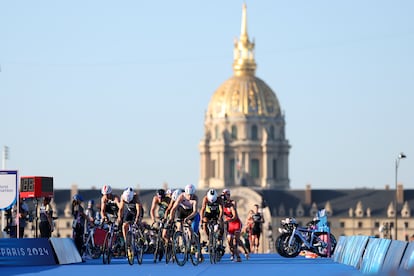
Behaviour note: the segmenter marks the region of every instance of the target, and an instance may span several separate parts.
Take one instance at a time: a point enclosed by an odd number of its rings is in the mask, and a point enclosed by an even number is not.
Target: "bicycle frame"
[[[177,223],[179,223],[179,229],[175,232],[173,240],[174,240],[173,244],[174,252],[175,259],[178,265],[183,266],[187,261],[189,255],[193,265],[198,265],[201,255],[201,251],[199,239],[197,234],[192,231],[191,225],[185,223],[181,220],[177,220]],[[192,250],[192,246],[194,246],[196,251]],[[180,257],[177,256],[180,254]],[[183,246],[183,248],[180,247]]]
[[[221,254],[218,249],[219,243],[223,241],[219,241],[219,236],[220,226],[217,220],[209,220],[207,224],[209,236],[209,242],[208,249],[210,257],[210,261],[213,265],[214,264],[220,261],[222,255]]]
[[[91,228],[90,228],[88,232],[85,236],[86,236],[86,240],[84,240],[84,245],[85,247],[82,257],[85,257],[85,255],[88,255],[95,259],[99,258],[101,254],[101,250],[100,247],[96,246],[95,241],[95,232],[96,226]]]

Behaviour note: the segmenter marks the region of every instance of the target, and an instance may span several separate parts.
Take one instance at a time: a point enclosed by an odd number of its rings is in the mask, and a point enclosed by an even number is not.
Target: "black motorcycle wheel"
[[[288,258],[293,258],[299,255],[299,254],[301,250],[301,246],[302,242],[300,238],[296,236],[293,238],[292,243],[293,244],[289,245],[289,240],[291,236],[291,233],[283,233],[277,238],[276,243],[277,252],[282,256]]]

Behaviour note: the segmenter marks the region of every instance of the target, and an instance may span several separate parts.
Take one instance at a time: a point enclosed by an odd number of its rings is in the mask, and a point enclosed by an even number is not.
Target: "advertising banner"
[[[12,171],[8,170],[0,170],[0,210],[5,210],[10,209],[15,202],[16,202],[17,194],[17,187],[18,181],[17,172],[16,170]]]
[[[55,265],[56,263],[53,250],[47,238],[40,238],[36,239],[30,238],[16,239],[11,238],[7,239],[0,239],[0,266],[9,265],[13,266],[34,265]]]

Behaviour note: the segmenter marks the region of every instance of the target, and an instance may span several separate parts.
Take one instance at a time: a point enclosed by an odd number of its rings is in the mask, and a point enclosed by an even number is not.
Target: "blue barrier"
[[[56,263],[54,252],[47,238],[40,238],[36,239],[28,238],[19,239],[9,238],[0,239],[0,266],[5,265],[14,265],[12,266],[21,265],[55,265]]]
[[[360,268],[359,270],[365,274],[376,274],[381,271],[382,265],[389,247],[392,241],[388,239],[369,238],[369,240],[364,253],[363,256]]]
[[[414,269],[414,242],[410,242],[407,246],[400,264],[400,266],[399,268],[403,270],[410,270]]]
[[[398,271],[409,274],[402,274],[405,275],[412,275],[414,271],[414,242],[408,243],[404,241],[385,239],[376,238],[365,236],[341,236],[339,240],[333,256],[333,261],[356,267],[362,274],[380,274],[389,273],[389,275],[397,275]]]
[[[334,251],[332,258],[335,262],[342,263],[343,263],[343,255],[346,244],[348,240],[348,238],[344,236],[340,236]]]
[[[360,264],[365,248],[366,245],[370,237],[366,236],[349,236],[344,248],[343,255],[342,263],[353,266],[354,267],[358,269],[360,268]]]
[[[394,240],[392,240],[385,257],[382,267],[381,271],[394,271],[398,270],[405,251],[407,247],[408,243],[404,241]]]

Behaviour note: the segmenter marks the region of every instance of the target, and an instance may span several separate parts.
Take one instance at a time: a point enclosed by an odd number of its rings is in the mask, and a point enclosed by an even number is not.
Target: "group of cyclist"
[[[198,209],[199,203],[199,199],[196,193],[196,189],[193,184],[189,184],[183,189],[170,190],[158,189],[153,198],[150,211],[150,215],[153,225],[162,222],[163,227],[158,231],[162,231],[162,237],[165,243],[169,241],[168,228],[177,220],[187,224],[191,225],[192,231],[200,236],[200,227],[208,238],[210,234],[208,224],[212,220],[217,222],[221,245],[222,254],[224,254],[224,244],[223,240],[226,235],[232,260],[236,262],[241,262],[239,246],[243,248],[247,260],[249,257],[249,251],[241,240],[242,223],[238,214],[236,202],[231,198],[230,189],[224,189],[220,195],[215,189],[209,189],[201,201],[201,208]],[[101,190],[102,197],[101,198],[99,215],[101,219],[101,223],[105,223],[111,221],[120,227],[125,241],[126,235],[130,224],[141,224],[143,216],[143,207],[138,195],[132,187],[127,187],[122,193],[120,197],[114,194],[110,185],[104,185]],[[247,218],[246,225],[242,230],[249,233],[249,237],[257,231],[254,226],[258,219],[253,217],[259,214],[257,211]],[[78,218],[83,218],[88,220],[86,215],[79,211],[80,200],[74,198],[74,209]],[[259,240],[253,240],[249,238],[250,244],[253,244],[253,252],[257,252],[258,245]],[[80,240],[75,239],[75,243],[80,247]],[[264,222],[263,217],[259,218],[260,223]],[[203,246],[207,247],[207,242],[202,242]]]

